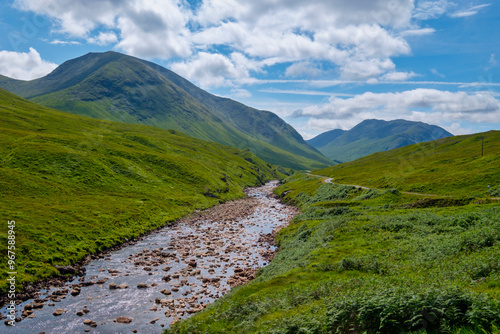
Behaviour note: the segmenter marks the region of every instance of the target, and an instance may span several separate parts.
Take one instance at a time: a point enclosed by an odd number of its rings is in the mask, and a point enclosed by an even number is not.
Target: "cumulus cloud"
[[[343,124],[343,126],[356,124],[363,119],[374,118],[391,119],[400,118],[437,124],[447,122],[496,123],[500,122],[500,101],[490,94],[481,93],[471,94],[462,91],[454,92],[431,89],[417,89],[396,93],[375,93],[369,92],[346,99],[335,97],[331,98],[328,103],[312,106],[296,111],[294,117],[310,116],[310,125],[317,127],[321,124]]]
[[[250,83],[255,79],[251,79],[249,72],[255,66],[245,57],[242,54],[234,53],[227,57],[221,54],[215,54],[204,52],[199,52],[198,55],[188,62],[180,62],[172,64],[171,68],[176,72],[185,77],[192,80],[196,80],[200,85],[205,88],[223,86],[232,86],[234,81]]]
[[[30,48],[28,53],[5,51],[0,51],[0,74],[13,78],[23,80],[30,80],[44,76],[54,70],[58,66],[56,64],[42,60],[41,56],[34,48]]]
[[[244,1],[230,0],[203,0],[193,8],[183,0],[15,0],[16,7],[49,16],[55,24],[54,32],[84,39],[89,43],[109,45],[128,54],[145,58],[155,58],[175,61],[175,67],[193,75],[192,79],[207,84],[204,70],[186,69],[191,65],[201,65],[201,60],[208,61],[212,66],[214,61],[226,64],[220,68],[232,76],[222,80],[219,73],[213,82],[227,86],[229,80],[247,79],[244,71],[265,72],[266,68],[278,64],[289,64],[284,75],[291,77],[312,77],[322,75],[320,69],[310,65],[322,62],[329,63],[343,79],[366,80],[394,71],[393,57],[410,53],[410,48],[400,31],[407,31],[406,35],[426,34],[431,33],[431,28],[419,29],[412,23],[414,0],[387,1],[383,0],[339,0],[335,1],[265,0]],[[244,69],[232,57],[226,56],[232,53],[242,54],[253,63],[253,67]],[[219,57],[221,52],[225,60]]]
[[[53,18],[55,25],[55,32],[86,39],[90,43],[105,45],[119,42],[116,47],[127,53],[138,57],[167,59],[171,57],[185,57],[191,55],[190,34],[187,24],[190,15],[182,0],[135,0],[129,1],[111,0],[16,0],[14,5],[23,10],[29,10]],[[118,30],[120,39],[112,32],[98,34],[94,31],[103,28]],[[98,36],[92,37],[93,34]]]
[[[114,32],[99,32],[99,34],[95,37],[91,37],[87,39],[88,42],[92,44],[96,44],[101,46],[110,44],[115,43],[119,40]]]

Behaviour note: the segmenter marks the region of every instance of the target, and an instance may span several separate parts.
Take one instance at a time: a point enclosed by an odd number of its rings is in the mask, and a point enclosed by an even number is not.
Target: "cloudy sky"
[[[0,74],[25,80],[43,76],[65,61],[87,53],[113,50],[153,61],[172,70],[212,93],[229,97],[254,107],[275,112],[291,124],[307,139],[327,130],[336,128],[349,129],[364,119],[373,118],[389,120],[401,118],[439,125],[455,134],[474,133],[493,129],[500,130],[500,1],[489,0],[235,0],[9,0],[0,2]]]

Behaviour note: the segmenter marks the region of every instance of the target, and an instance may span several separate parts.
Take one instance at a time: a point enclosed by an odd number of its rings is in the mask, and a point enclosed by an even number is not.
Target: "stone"
[[[67,312],[66,311],[66,310],[59,308],[57,309],[53,312],[54,317],[55,316],[59,316]]]
[[[132,319],[128,317],[121,316],[117,318],[116,318],[115,322],[120,323],[128,324],[128,323],[132,322]]]

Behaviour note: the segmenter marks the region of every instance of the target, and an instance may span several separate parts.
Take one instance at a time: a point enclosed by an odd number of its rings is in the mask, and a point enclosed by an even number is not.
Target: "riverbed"
[[[276,250],[272,242],[274,232],[287,225],[297,212],[296,208],[285,205],[271,195],[277,184],[275,180],[261,187],[246,189],[247,198],[229,202],[196,214],[146,236],[134,244],[106,254],[86,265],[86,274],[69,282],[63,287],[49,287],[35,300],[29,300],[17,306],[18,316],[24,318],[14,327],[3,325],[9,333],[152,333],[159,333],[173,323],[194,314],[224,295],[233,287],[244,284],[254,278],[258,269],[268,264]],[[6,306],[0,312],[6,315]]]

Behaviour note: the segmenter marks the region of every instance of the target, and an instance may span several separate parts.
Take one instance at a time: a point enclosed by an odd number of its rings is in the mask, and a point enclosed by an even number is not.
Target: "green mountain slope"
[[[352,162],[345,163],[314,172],[319,174],[334,178],[335,182],[379,188],[396,188],[403,191],[452,195],[485,195],[490,185],[490,191],[500,187],[500,131],[491,131],[483,133],[445,138],[430,142],[416,144],[384,152],[379,152]]]
[[[204,91],[172,72],[156,64],[114,52],[93,53],[65,62],[48,75],[42,78],[27,82],[10,79],[4,77],[0,78],[0,86],[19,95],[46,106],[77,114],[101,119],[154,126],[166,129],[173,129],[194,137],[240,148],[247,148],[263,159],[271,163],[299,169],[321,168],[333,163],[303,140],[295,130],[274,114],[254,109],[231,100],[214,96]]]
[[[434,140],[446,137],[452,136],[452,134],[437,126],[431,125],[425,123],[402,120],[385,121],[372,119],[373,120],[366,120],[357,125],[349,131],[339,132],[339,130],[332,130],[307,141],[325,155],[331,159],[345,162],[352,161],[367,155],[377,152],[389,150],[417,143]]]
[[[206,208],[227,200],[244,196],[243,187],[258,185],[271,178],[277,178],[280,174],[269,165],[248,151],[192,138],[173,130],[164,130],[159,128],[98,120],[70,114],[40,106],[0,89],[0,196],[1,200],[0,215],[6,220],[15,220],[16,250],[16,267],[18,283],[41,279],[57,273],[55,265],[66,265],[83,259],[87,255],[115,245],[173,221],[197,209]],[[0,231],[0,247],[2,258],[7,259],[7,228]],[[6,284],[7,261],[2,261],[0,268],[2,283],[0,290],[5,292]]]
[[[335,129],[333,130],[327,131],[311,139],[310,139],[306,141],[314,147],[317,148],[325,147],[340,136],[347,132],[346,130],[339,129]]]

